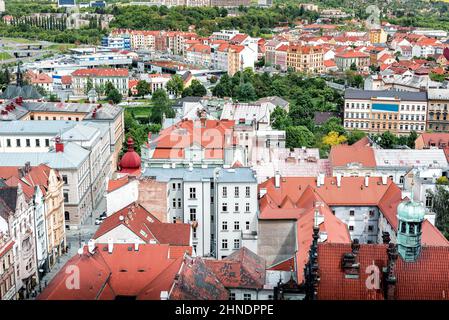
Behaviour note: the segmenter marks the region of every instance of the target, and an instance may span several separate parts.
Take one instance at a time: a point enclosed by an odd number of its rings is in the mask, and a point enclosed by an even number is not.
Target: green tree
[[[292,121],[287,112],[282,108],[278,106],[277,106],[270,115],[271,125],[273,129],[282,130],[286,130],[286,128],[292,126]]]
[[[184,83],[180,75],[176,74],[171,77],[171,79],[167,82],[166,87],[166,89],[167,91],[172,93],[177,97],[181,94],[184,88]]]
[[[115,89],[114,85],[109,81],[107,81],[104,87],[104,94],[107,96],[109,96],[110,92]]]
[[[366,136],[366,133],[360,130],[356,130],[358,129],[347,132],[348,144],[351,145],[358,141]]]
[[[107,99],[108,101],[112,101],[115,104],[117,104],[121,102],[123,97],[122,96],[119,91],[115,88],[111,89],[110,89],[108,94],[107,95]]]
[[[84,94],[87,95],[90,90],[93,89],[93,82],[91,78],[89,77],[86,82],[86,84],[84,88]]]
[[[242,84],[237,86],[236,90],[235,91],[235,97],[240,101],[252,101],[256,99],[256,93],[254,87],[251,83],[244,83]]]
[[[286,129],[286,146],[289,148],[306,147],[310,147],[314,145],[315,141],[315,136],[307,127],[303,126],[291,126]]]
[[[436,217],[435,218],[435,226],[444,234],[446,238],[449,238],[449,188],[445,185],[437,185],[434,192],[428,190],[427,196],[431,197],[432,201],[432,211],[435,212]]]
[[[162,124],[164,116],[169,118],[174,116],[174,112],[172,108],[171,109],[171,104],[168,95],[164,89],[157,89],[152,95],[151,101],[153,106],[152,111],[150,115],[150,122],[157,124]]]
[[[150,84],[143,80],[139,80],[136,87],[138,96],[143,97],[148,94],[150,93]]]
[[[199,81],[195,79],[196,80],[192,80],[191,85],[184,90],[182,94],[183,97],[189,96],[193,96],[202,97],[206,95],[207,94],[207,90],[206,89]]]

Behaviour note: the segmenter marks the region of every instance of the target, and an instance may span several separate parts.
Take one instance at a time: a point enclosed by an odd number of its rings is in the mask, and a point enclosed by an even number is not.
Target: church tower
[[[421,203],[410,200],[399,203],[397,210],[398,223],[397,238],[398,251],[403,260],[407,262],[415,262],[419,256],[421,249],[422,225],[425,214],[425,206]]]

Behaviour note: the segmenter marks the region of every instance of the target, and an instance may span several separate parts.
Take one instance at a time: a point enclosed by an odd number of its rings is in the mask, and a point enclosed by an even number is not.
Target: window
[[[240,239],[234,239],[234,249],[239,249],[240,247]]]
[[[181,188],[181,183],[179,183],[177,184],[179,191]]]
[[[248,203],[246,203],[245,208],[245,212],[250,212],[250,204]]]
[[[196,208],[190,208],[190,221],[196,221]]]
[[[234,224],[234,230],[240,230],[239,221],[235,221]]]
[[[39,139],[35,139],[35,143],[36,147],[40,147],[40,140]]]
[[[227,221],[223,221],[222,224],[222,230],[224,231],[228,230],[227,227]]]
[[[432,207],[432,201],[433,203],[432,199],[433,200],[431,195],[426,195],[426,207],[428,208]]]
[[[223,212],[227,212],[228,209],[227,204],[228,203],[223,203],[222,206],[222,210]]]
[[[235,191],[235,197],[238,198],[239,196],[239,187],[235,187],[234,193]]]
[[[176,208],[176,203],[177,205],[176,199],[171,200],[174,201],[172,203],[172,207],[175,208]]]
[[[31,144],[30,139],[26,139],[25,142],[26,140],[26,147],[31,147]]]
[[[11,140],[9,139],[6,140],[7,147],[11,147]]]
[[[196,199],[196,188],[190,188],[190,199]]]
[[[349,226],[349,231],[354,231],[354,226]]]
[[[64,198],[64,202],[69,202],[69,197],[68,192],[64,192],[63,194]]]
[[[177,217],[173,217],[173,223],[176,223],[177,221]]]
[[[244,294],[244,296],[243,300],[251,300],[251,294]]]
[[[65,185],[69,184],[68,183],[68,179],[66,175],[62,175],[62,178]]]
[[[176,183],[172,183],[172,190],[176,190]]]
[[[227,196],[227,187],[223,187],[222,192],[223,199],[224,198],[228,197]]]
[[[19,147],[21,146],[21,142],[20,139],[16,139],[16,146]]]
[[[370,210],[369,212],[369,216],[372,217],[376,216],[375,215],[375,211],[374,210]]]
[[[45,139],[45,147],[49,147],[50,143],[49,145],[49,139]]]
[[[250,197],[250,187],[248,186],[246,186],[245,196],[248,198]]]
[[[248,221],[246,221],[245,225],[247,226],[245,226],[247,231],[248,230],[250,229],[250,222]]]
[[[355,211],[354,210],[350,210],[349,213],[350,216],[354,216],[355,215]]]
[[[229,300],[236,300],[236,298],[235,293],[230,293],[229,298]]]
[[[181,206],[181,198],[178,198],[178,208],[181,208],[182,204]]]
[[[404,176],[400,176],[399,183],[402,184],[404,183]]]
[[[70,213],[67,211],[65,211],[64,216],[65,214],[65,219],[66,221],[70,220]]]
[[[374,228],[373,229],[373,225],[369,225],[368,227],[368,231],[372,232]]]
[[[238,213],[239,211],[239,205],[237,202],[235,205],[234,212]]]
[[[228,240],[226,239],[222,239],[222,249],[228,249]]]

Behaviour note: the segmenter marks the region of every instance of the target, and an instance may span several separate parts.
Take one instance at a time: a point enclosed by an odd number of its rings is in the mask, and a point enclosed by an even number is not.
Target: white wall
[[[106,194],[106,201],[107,211],[106,209],[107,217],[132,203],[137,201],[138,197],[138,180],[134,180],[129,182],[125,185],[113,191]]]

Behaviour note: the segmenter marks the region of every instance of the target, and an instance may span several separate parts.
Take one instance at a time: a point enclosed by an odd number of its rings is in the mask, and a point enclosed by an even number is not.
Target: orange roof
[[[106,218],[96,232],[93,238],[97,239],[102,236],[113,230],[119,226],[125,226],[137,236],[147,243],[154,241],[161,244],[165,244],[188,247],[190,244],[190,225],[182,223],[164,223],[159,220],[144,208],[140,205],[133,203]],[[188,250],[186,247],[184,250]]]
[[[79,69],[73,72],[71,76],[84,77],[128,77],[129,73],[129,70],[124,68],[93,68],[91,69]]]
[[[110,179],[108,182],[107,192],[111,192],[125,185],[129,182],[129,177],[127,176],[122,177],[117,179]]]
[[[235,44],[239,44],[241,43],[249,37],[247,34],[236,34],[232,39],[231,37],[230,42]]]
[[[44,84],[53,83],[53,82],[52,78],[48,75],[44,73],[36,73],[31,70],[28,70],[25,74],[25,78],[32,84]]]
[[[343,58],[369,58],[369,55],[362,52],[351,50],[353,51],[349,51],[341,53],[337,53],[336,56],[336,57]]]
[[[195,144],[201,146],[205,151],[205,157],[211,159],[218,159],[223,158],[225,147],[232,145],[232,141],[228,141],[233,135],[233,129],[235,122],[232,120],[205,120],[203,124],[200,120],[183,120],[172,126],[161,131],[158,136],[150,143],[156,145],[152,158],[158,159],[175,158],[184,158],[184,149]]]
[[[351,163],[359,163],[365,167],[375,167],[376,163],[373,149],[371,147],[364,145],[361,146],[357,144],[352,145],[341,145],[333,146],[330,153],[329,157],[332,167],[337,167],[346,166]]]
[[[331,67],[335,67],[336,65],[335,61],[333,60],[324,60],[323,62],[325,67],[329,68]]]

